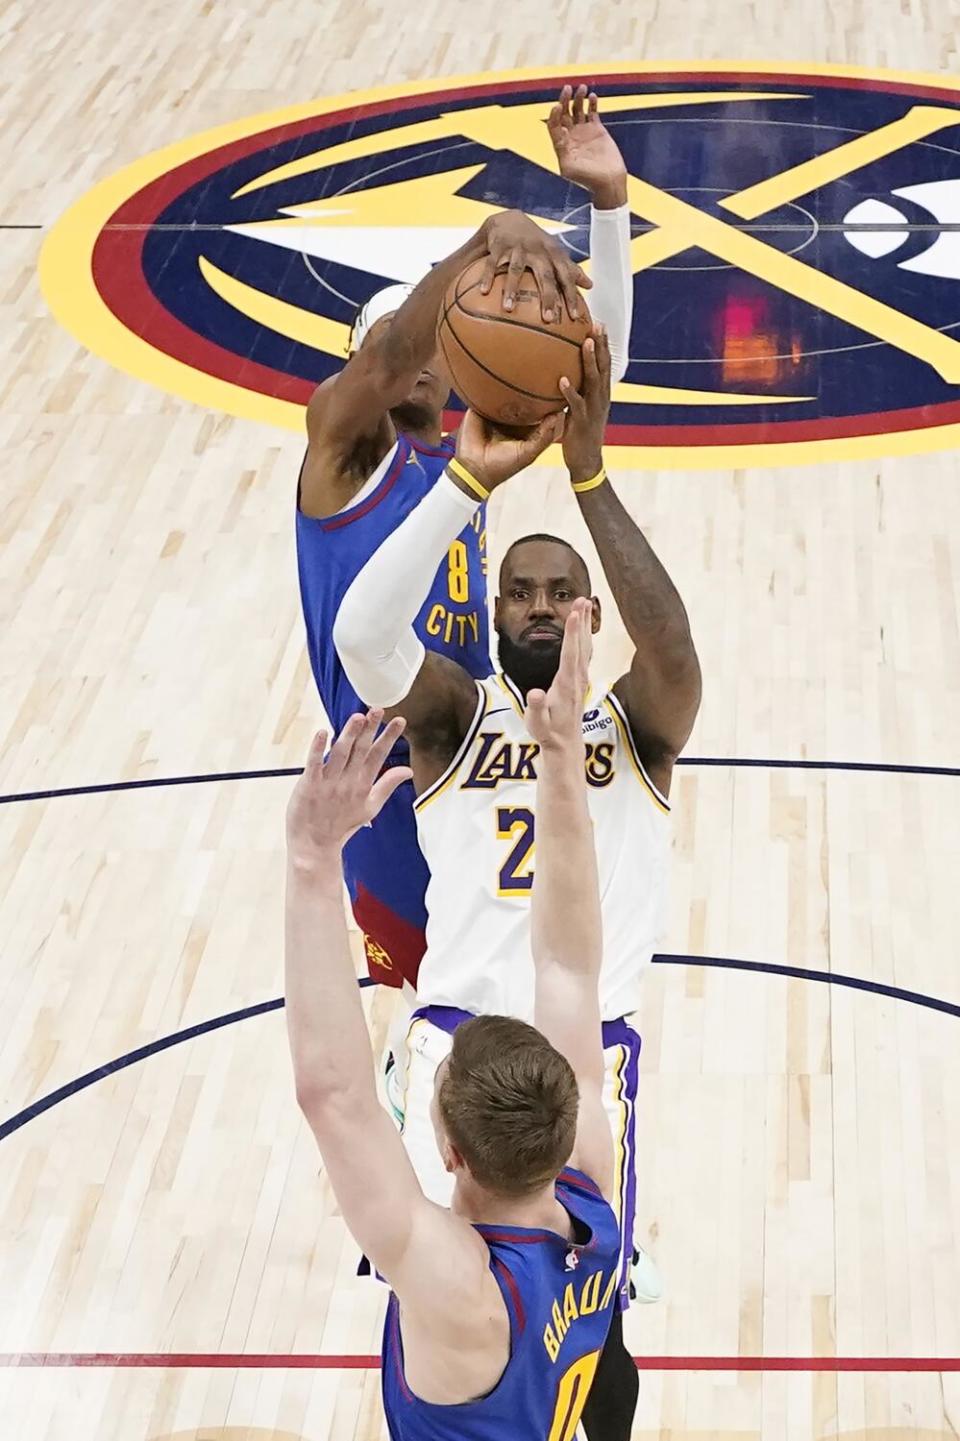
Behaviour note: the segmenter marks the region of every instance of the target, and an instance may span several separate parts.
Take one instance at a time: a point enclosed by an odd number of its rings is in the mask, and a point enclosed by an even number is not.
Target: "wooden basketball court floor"
[[[0,194],[3,605],[0,743],[0,1441],[371,1441],[384,1435],[375,1362],[384,1295],[354,1275],[355,1257],[293,1102],[280,998],[284,803],[320,714],[301,635],[291,514],[300,438],[162,392],[90,355],[47,312],[36,280],[39,249],[56,217],[98,180],[158,146],[258,111],[389,83],[514,67],[665,60],[818,61],[947,73],[956,66],[959,10],[953,1],[661,4],[424,1],[415,7],[283,0],[243,8],[194,0],[8,4],[0,10],[4,155]],[[769,469],[615,471],[618,487],[675,577],[691,614],[705,675],[703,710],[674,786],[675,842],[668,936],[646,983],[639,1151],[641,1228],[665,1278],[665,1299],[630,1312],[627,1337],[642,1366],[637,1437],[944,1439],[960,1433],[960,914],[957,743],[960,738],[960,464],[948,453]],[[558,529],[587,546],[559,471],[546,469],[508,492],[491,520],[493,562],[520,529]],[[597,665],[609,675],[627,651],[610,605]],[[368,990],[371,1024],[382,1038],[392,996]],[[750,962],[748,969],[702,965],[704,957]]]

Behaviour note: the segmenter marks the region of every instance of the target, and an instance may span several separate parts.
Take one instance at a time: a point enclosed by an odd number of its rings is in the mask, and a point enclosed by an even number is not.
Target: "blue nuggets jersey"
[[[553,1232],[503,1226],[475,1226],[489,1247],[491,1269],[499,1285],[510,1320],[510,1357],[498,1383],[484,1398],[458,1405],[435,1405],[416,1398],[405,1381],[398,1301],[391,1294],[382,1344],[382,1390],[390,1441],[573,1441],[614,1312],[618,1289],[620,1236],[617,1218],[592,1181],[577,1171],[567,1170],[557,1179],[556,1196],[573,1220],[577,1243],[571,1243]]]
[[[366,709],[345,675],[332,640],[332,629],[343,595],[362,567],[437,481],[453,454],[453,439],[445,439],[439,448],[425,447],[401,434],[372,491],[345,511],[322,519],[306,517],[297,505],[298,571],[310,662],[324,708],[336,733],[353,712]],[[394,793],[371,828],[363,828],[344,848],[344,869],[354,914],[364,934],[370,973],[396,986],[402,976],[414,984],[425,942],[427,868],[419,848],[412,806],[415,792],[409,782]],[[491,673],[485,570],[485,508],[481,508],[450,549],[432,584],[429,596],[415,624],[425,646],[455,660],[478,679]],[[407,764],[408,752],[402,739],[388,764]]]

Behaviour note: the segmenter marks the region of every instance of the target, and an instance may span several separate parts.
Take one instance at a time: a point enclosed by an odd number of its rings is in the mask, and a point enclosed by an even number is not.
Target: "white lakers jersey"
[[[536,782],[538,747],[526,731],[521,694],[502,673],[478,682],[478,706],[468,734],[445,773],[415,801],[418,836],[428,867],[426,948],[417,985],[419,1004],[450,1005],[476,1013],[505,1014],[533,1021],[534,976],[530,944],[530,902],[536,862]],[[650,961],[661,932],[669,839],[669,808],[640,763],[622,708],[610,691],[583,714],[588,803],[594,826],[600,883],[604,955],[600,986],[601,1015],[605,1021],[628,1014],[638,1008],[641,973]]]

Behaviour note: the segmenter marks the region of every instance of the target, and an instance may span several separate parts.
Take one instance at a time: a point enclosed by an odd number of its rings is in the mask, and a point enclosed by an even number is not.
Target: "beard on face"
[[[559,665],[562,642],[562,635],[558,634],[556,640],[513,641],[504,630],[499,630],[498,635],[498,660],[503,671],[513,682],[525,697],[530,689],[548,689],[555,678]]]

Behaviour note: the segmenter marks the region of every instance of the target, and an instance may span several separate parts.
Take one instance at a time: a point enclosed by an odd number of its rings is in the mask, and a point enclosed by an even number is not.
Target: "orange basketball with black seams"
[[[572,320],[561,300],[561,319],[548,323],[542,317],[540,294],[531,271],[524,272],[512,311],[504,311],[502,301],[506,269],[499,270],[488,295],[480,291],[486,263],[479,259],[465,268],[447,290],[438,325],[438,343],[458,395],[471,408],[492,422],[512,426],[530,426],[565,406],[558,382],[565,375],[578,390],[582,383],[581,345],[591,332],[592,322],[581,296],[581,316]]]

